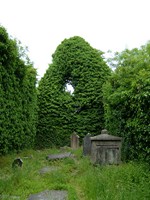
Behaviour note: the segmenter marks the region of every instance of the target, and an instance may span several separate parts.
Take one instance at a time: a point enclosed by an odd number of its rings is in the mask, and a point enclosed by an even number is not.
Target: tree
[[[27,60],[23,60],[22,57],[26,57],[24,53],[19,49],[23,49],[16,40],[10,38],[5,28],[0,26],[0,134],[0,154],[5,154],[15,150],[18,151],[24,148],[33,146],[35,137],[36,113],[35,114],[36,106],[36,89],[35,85],[36,81],[36,71],[31,63]]]
[[[102,95],[102,85],[105,81],[107,77],[110,73],[110,70],[106,64],[102,56],[102,52],[97,50],[93,48],[81,37],[76,36],[69,39],[65,39],[57,48],[53,56],[53,62],[49,67],[46,73],[39,83],[38,94],[38,105],[39,109],[38,116],[38,125],[37,140],[38,145],[46,146],[53,145],[65,145],[69,144],[70,139],[70,135],[75,131],[82,137],[89,132],[93,134],[101,133],[100,132],[104,125],[103,113],[104,114],[103,108]],[[66,86],[68,83],[72,85],[74,89],[73,95],[65,90]]]
[[[150,117],[150,61],[150,42],[139,49],[136,48],[131,50],[127,49],[120,53],[116,53],[115,62],[116,60],[116,69],[103,88],[104,97],[105,113],[105,122],[106,126],[112,133],[124,137],[124,154],[126,159],[143,159],[148,161],[150,157],[150,123],[149,125]]]

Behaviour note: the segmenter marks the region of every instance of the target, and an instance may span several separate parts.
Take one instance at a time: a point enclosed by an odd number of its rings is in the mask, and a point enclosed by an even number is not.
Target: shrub
[[[149,125],[150,117],[150,55],[150,45],[149,43],[140,49],[126,50],[119,54],[118,53],[116,58],[117,62],[117,68],[112,75],[107,83],[103,87],[104,100],[105,110],[105,123],[108,130],[115,135],[123,136],[124,140],[124,155],[126,159],[141,159],[149,161],[150,155],[150,123]]]

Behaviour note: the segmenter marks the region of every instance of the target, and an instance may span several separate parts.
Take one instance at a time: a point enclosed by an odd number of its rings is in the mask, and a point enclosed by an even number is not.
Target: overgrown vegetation
[[[39,84],[38,93],[38,104],[39,110],[38,114],[39,118],[37,129],[37,141],[38,145],[49,146],[55,145],[59,146],[68,144],[71,135],[75,130],[81,137],[89,132],[92,134],[99,134],[101,129],[104,127],[104,113],[102,99],[102,86],[110,72],[109,68],[106,64],[102,56],[102,52],[99,51],[91,47],[83,38],[75,36],[71,38],[64,40],[57,48],[53,56],[53,61],[46,73],[42,79]],[[72,95],[68,92],[65,89],[67,82],[73,86],[74,90]]]
[[[38,124],[36,111],[37,107],[36,96],[36,72],[32,64],[26,56],[26,52],[16,40],[10,38],[5,28],[0,26],[0,154],[10,154],[1,157],[0,162],[0,199],[17,199],[26,200],[30,194],[38,193],[45,190],[67,190],[69,200],[129,200],[146,200],[150,199],[150,176],[149,165],[144,162],[150,163],[150,54],[150,43],[138,49],[129,50],[127,49],[120,53],[116,53],[114,58],[109,63],[116,66],[116,70],[112,73],[103,59],[102,52],[92,48],[84,39],[77,37],[66,39],[58,46],[53,56],[53,62],[49,67],[46,73],[39,83],[38,92]],[[124,137],[123,148],[123,157],[125,161],[130,160],[138,160],[138,162],[132,161],[116,166],[111,165],[107,166],[93,166],[88,157],[82,157],[82,149],[75,151],[69,149],[76,157],[50,162],[45,159],[48,154],[61,152],[63,149],[46,149],[48,146],[62,146],[70,144],[70,135],[75,131],[82,137],[89,132],[94,135],[99,134],[104,127],[112,134]],[[12,168],[12,163],[15,157],[20,157],[24,160],[22,168]],[[45,166],[57,169],[53,170],[41,175],[40,171]],[[67,84],[71,84],[75,90],[72,95],[65,89]],[[23,150],[33,148],[36,138],[36,147],[45,149],[44,151]]]
[[[107,128],[111,134],[120,136],[124,138],[123,149],[123,157],[125,161],[135,159],[150,162],[150,67],[150,42],[138,49],[137,48],[130,50],[127,49],[120,53],[116,53],[113,59],[109,59],[111,66],[115,66],[116,70],[111,72],[103,57],[103,53],[91,47],[83,38],[76,36],[69,39],[65,39],[57,48],[53,56],[53,61],[46,73],[39,83],[38,92],[38,101],[36,101],[36,71],[26,55],[26,50],[15,40],[10,37],[5,28],[0,26],[0,154],[7,154],[13,151],[19,151],[25,148],[29,148],[34,146],[36,139],[36,148],[48,148],[48,147],[69,145],[70,141],[70,136],[75,130],[81,139],[87,133],[94,135],[98,135],[103,128]],[[73,85],[74,91],[71,95],[66,89],[67,84]],[[38,121],[36,112],[38,106]]]
[[[43,191],[52,189],[57,190],[67,190],[68,192],[69,200],[100,200],[117,200],[115,199],[124,200],[142,200],[140,199],[148,200],[150,197],[150,175],[148,166],[145,164],[131,162],[117,166],[100,166],[94,167],[90,162],[88,157],[82,157],[82,149],[76,150],[69,150],[76,156],[73,158],[67,158],[63,160],[51,161],[46,160],[46,157],[48,154],[59,153],[63,151],[59,149],[48,149],[43,151],[39,151],[27,150],[17,155],[13,154],[5,157],[1,157],[0,164],[0,191],[1,199],[10,199],[16,197],[20,198],[21,200],[25,200],[32,194],[38,193]],[[18,168],[12,169],[11,166],[14,158],[20,156],[23,160],[23,168]],[[50,167],[54,167],[57,169],[44,174],[40,174],[40,170],[46,166]]]
[[[126,50],[120,53],[116,53],[116,55],[114,59],[111,63],[115,60],[117,69],[112,73],[112,75],[104,86],[103,89],[104,98],[105,116],[106,127],[112,134],[122,136],[124,139],[124,155],[125,159],[141,159],[145,161],[150,161],[150,102],[150,43],[146,44],[148,45],[143,46],[139,49]]]
[[[10,38],[7,32],[4,28],[0,26],[0,154],[6,154],[11,152],[15,150],[17,151],[33,146],[36,132],[35,124],[36,120],[36,116],[35,112],[36,106],[36,91],[35,87],[36,79],[36,71],[33,66],[26,57],[24,50],[19,44],[16,40]]]

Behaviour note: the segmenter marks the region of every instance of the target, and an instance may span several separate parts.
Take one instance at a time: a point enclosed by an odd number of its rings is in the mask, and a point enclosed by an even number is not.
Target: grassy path
[[[34,194],[46,190],[67,190],[68,194],[69,200],[150,200],[150,170],[149,166],[145,164],[137,163],[132,162],[118,166],[110,166],[100,167],[102,166],[95,167],[91,164],[88,158],[82,157],[82,149],[75,151],[69,149],[67,150],[72,152],[75,156],[74,158],[68,158],[60,160],[54,161],[47,161],[46,156],[50,154],[62,153],[62,150],[56,149],[48,149],[41,151],[34,151],[32,150],[24,151],[18,155],[14,154],[3,157],[1,157],[0,162],[0,191],[1,199],[12,199],[11,196],[20,197],[21,200],[27,200],[30,194]],[[13,161],[16,157],[21,157],[23,161],[23,167],[21,168],[12,169],[11,165]],[[47,167],[54,170],[51,170],[46,173],[40,173],[40,170],[45,167]]]

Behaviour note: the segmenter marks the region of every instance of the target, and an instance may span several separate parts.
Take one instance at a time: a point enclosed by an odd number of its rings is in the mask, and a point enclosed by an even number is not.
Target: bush
[[[107,83],[103,87],[104,100],[105,110],[105,123],[107,128],[112,134],[122,136],[124,139],[124,146],[123,150],[125,159],[141,159],[149,161],[150,157],[150,123],[149,125],[150,117],[150,55],[150,45],[149,43],[140,49],[126,50],[119,54],[118,53],[116,58],[117,62],[117,68],[112,75]]]

